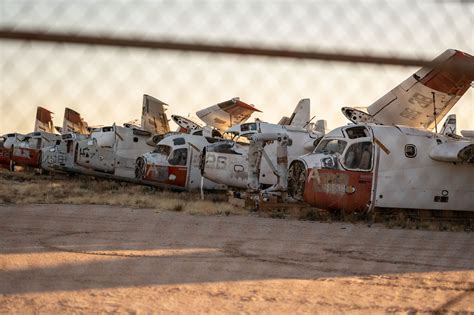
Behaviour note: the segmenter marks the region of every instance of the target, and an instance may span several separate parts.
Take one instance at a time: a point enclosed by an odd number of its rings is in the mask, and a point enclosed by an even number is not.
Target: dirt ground
[[[391,313],[474,312],[474,234],[465,232],[444,232],[392,229],[383,226],[345,223],[324,223],[262,218],[249,215],[201,216],[177,212],[104,206],[64,205],[5,205],[0,205],[0,314],[23,313],[154,313]]]

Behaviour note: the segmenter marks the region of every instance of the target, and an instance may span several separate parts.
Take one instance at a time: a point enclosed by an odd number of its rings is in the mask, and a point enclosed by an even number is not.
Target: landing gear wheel
[[[303,198],[306,180],[306,168],[304,164],[299,161],[295,161],[297,162],[292,163],[289,169],[288,178],[288,190],[289,196],[299,201],[303,201]]]

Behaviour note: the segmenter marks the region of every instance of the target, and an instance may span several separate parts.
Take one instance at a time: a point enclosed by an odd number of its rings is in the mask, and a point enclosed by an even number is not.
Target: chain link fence
[[[326,58],[317,59],[200,52],[182,49],[159,49],[28,40],[21,38],[0,38],[0,135],[14,131],[22,133],[32,132],[37,105],[54,111],[56,125],[61,125],[64,107],[74,108],[91,125],[107,125],[114,122],[121,123],[140,117],[143,94],[149,94],[169,104],[168,114],[192,115],[198,110],[236,96],[264,112],[255,116],[271,122],[278,122],[282,115],[289,116],[300,98],[310,98],[315,119],[327,119],[329,129],[348,123],[339,110],[343,106],[368,106],[417,70],[418,66],[403,66],[401,60],[411,59],[426,63],[450,47],[474,54],[474,1],[358,1],[346,0],[328,1],[208,0],[186,1],[109,1],[75,0],[64,1],[0,0],[0,34],[25,31],[46,34],[69,34],[93,36],[98,38],[117,37],[140,41],[164,41],[203,45],[240,46],[257,49],[274,49],[325,53]],[[386,235],[382,229],[375,228],[362,239],[360,248],[373,251],[373,260],[368,259],[351,244],[345,252],[334,251],[335,267],[345,271],[339,276],[372,274],[379,267],[380,279],[386,278],[388,292],[398,279],[397,273],[417,274],[412,286],[401,287],[400,292],[408,296],[423,286],[426,292],[420,300],[448,294],[444,284],[454,286],[447,303],[438,307],[441,311],[472,293],[472,274],[469,261],[472,245],[463,234],[425,234],[395,230]],[[57,287],[62,290],[96,288],[112,288],[165,283],[155,280],[163,274],[179,274],[183,271],[167,260],[161,266],[141,255],[161,241],[156,235],[156,226],[149,225],[153,238],[134,263],[124,262],[121,270],[112,260],[103,264],[83,263],[49,268],[51,274],[75,273],[82,279],[70,287]],[[452,111],[458,114],[458,129],[474,129],[474,92],[471,88]],[[3,273],[15,294],[33,291],[43,285],[29,274],[26,283],[14,282],[21,277],[21,270]],[[130,222],[133,227],[130,238],[121,232],[120,238],[144,243],[133,229],[147,227],[147,218],[137,222],[135,212]],[[194,261],[184,268],[194,275],[213,274],[206,264]],[[43,227],[75,226],[77,221],[55,221],[43,215],[32,226],[47,220]],[[234,275],[242,274],[241,266],[256,266],[250,279],[258,276],[260,265],[245,261],[236,263],[237,268],[226,281],[235,281]],[[235,231],[227,226],[216,224],[210,229],[203,224],[211,240],[225,230]],[[323,231],[320,236],[306,236],[315,244],[323,239],[327,248],[340,241],[326,238],[327,233]],[[104,286],[102,278],[84,281],[83,277],[103,274],[106,269],[116,272]],[[395,62],[357,62],[357,56],[378,56]],[[314,275],[284,266],[294,278],[313,279]],[[287,246],[291,248],[287,256],[297,260],[293,243],[276,243],[278,253]],[[453,268],[451,276],[448,267],[452,254],[467,253]],[[7,224],[23,226],[11,210],[5,217]],[[254,232],[242,231],[242,235],[267,234],[270,228],[259,226]],[[117,222],[101,217],[93,221],[104,222],[110,231]],[[135,274],[144,275],[153,280],[132,282]],[[341,55],[350,55],[354,62],[340,62]],[[311,260],[314,254],[303,252],[301,261]],[[187,236],[189,226],[180,224],[173,233],[182,229]],[[413,311],[399,306],[384,311]],[[133,275],[129,283],[121,278],[116,275]],[[275,230],[282,240],[285,236],[277,226]],[[219,270],[235,265],[226,261]],[[346,231],[350,233],[361,228],[354,225]],[[425,251],[424,243],[430,241],[432,247]],[[40,274],[50,288],[52,281]],[[202,282],[218,281],[204,276]],[[318,230],[310,225],[309,234]],[[10,239],[19,239],[20,231]],[[373,300],[382,300],[377,292]],[[309,265],[312,272],[320,267]],[[122,301],[133,300],[128,294]],[[114,209],[113,217],[122,215]],[[436,277],[430,275],[423,272],[436,272]],[[78,215],[88,212],[72,210]],[[410,243],[400,246],[411,236]],[[437,311],[435,306],[425,312]],[[348,259],[340,260],[344,252]],[[304,248],[306,242],[295,247]]]
[[[15,131],[28,132],[33,128],[36,105],[44,106],[56,113],[56,124],[61,125],[63,108],[67,106],[79,111],[90,124],[121,123],[139,117],[142,94],[150,94],[170,104],[169,112],[184,115],[193,114],[200,108],[237,96],[262,110],[261,119],[277,122],[282,115],[288,115],[299,98],[311,97],[313,114],[319,119],[327,119],[329,129],[347,122],[340,113],[340,106],[367,106],[415,71],[417,67],[267,57],[139,48],[56,43],[2,38],[0,42],[1,122],[0,133]],[[395,58],[416,58],[429,61],[448,47],[474,53],[474,3],[460,1],[298,1],[115,1],[35,1],[1,0],[0,28],[17,31],[27,30],[51,33],[108,36],[119,36],[134,40],[166,40],[198,44],[239,45],[257,48],[295,49],[302,51],[321,51],[335,55],[343,53],[363,56],[368,55]],[[473,116],[474,95],[470,90],[456,106],[454,111],[460,113],[459,126],[467,129]]]

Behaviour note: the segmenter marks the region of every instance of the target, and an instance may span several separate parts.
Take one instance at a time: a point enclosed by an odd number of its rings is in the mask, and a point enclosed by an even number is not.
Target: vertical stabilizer
[[[88,128],[88,124],[84,120],[79,113],[69,108],[65,108],[64,118],[63,122],[62,133],[68,133],[70,132],[80,134],[87,134],[89,133]]]
[[[55,130],[52,118],[52,112],[42,107],[38,106],[37,109],[35,124],[34,129],[35,132],[42,132],[55,133]]]
[[[440,132],[441,134],[446,135],[455,135],[456,133],[456,115],[454,114],[450,114],[446,119]]]
[[[166,113],[165,114],[167,104],[151,96],[145,94],[143,97],[143,102],[141,122],[141,128],[154,134],[164,134],[170,132],[169,124]]]
[[[308,98],[304,98],[306,99],[301,99],[298,103],[293,113],[290,118],[289,125],[294,126],[301,127],[305,127],[309,122],[311,118],[310,117],[310,99]]]

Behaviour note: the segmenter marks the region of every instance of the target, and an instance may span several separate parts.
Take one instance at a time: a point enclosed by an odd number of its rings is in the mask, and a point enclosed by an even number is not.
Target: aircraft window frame
[[[372,141],[361,141],[355,142],[350,144],[345,151],[341,159],[341,163],[344,168],[348,170],[365,171],[367,172],[372,170],[373,166],[374,147]],[[350,163],[347,161],[350,153],[353,153],[352,158]],[[350,150],[355,147],[357,149],[357,146],[359,146],[359,153],[354,153],[356,150]],[[368,152],[369,155],[367,159],[367,155],[364,157],[365,152]],[[364,162],[369,163],[367,166],[363,166]],[[365,151],[365,148],[369,148],[369,150]]]
[[[151,152],[154,153],[164,155],[167,159],[171,152],[171,147],[167,145],[157,145],[155,149]]]
[[[187,164],[188,150],[188,148],[179,148],[172,151],[168,159],[168,163],[171,165],[176,166],[186,166]]]
[[[105,132],[113,132],[114,130],[113,126],[109,126],[111,127],[102,127],[102,130],[100,131]]]
[[[406,144],[405,147],[404,151],[407,158],[415,158],[417,155],[417,149],[416,145],[412,144]]]
[[[182,137],[178,137],[180,138],[174,138],[173,140],[173,144],[176,145],[182,145],[186,144],[186,142],[184,138]]]
[[[241,130],[241,132],[253,131],[257,131],[257,125],[254,121],[254,123],[246,123],[242,124],[240,128]]]
[[[352,139],[365,138],[370,136],[368,129],[364,126],[353,126],[355,127],[350,127],[345,129],[344,132],[346,136],[350,139]]]
[[[313,153],[318,154],[318,153],[329,154],[335,154],[337,153],[342,155],[342,154],[347,146],[347,141],[342,139],[324,139],[319,142],[317,146],[314,150]],[[339,142],[336,144],[340,147],[336,149],[338,150],[327,150],[327,144],[334,141]]]

